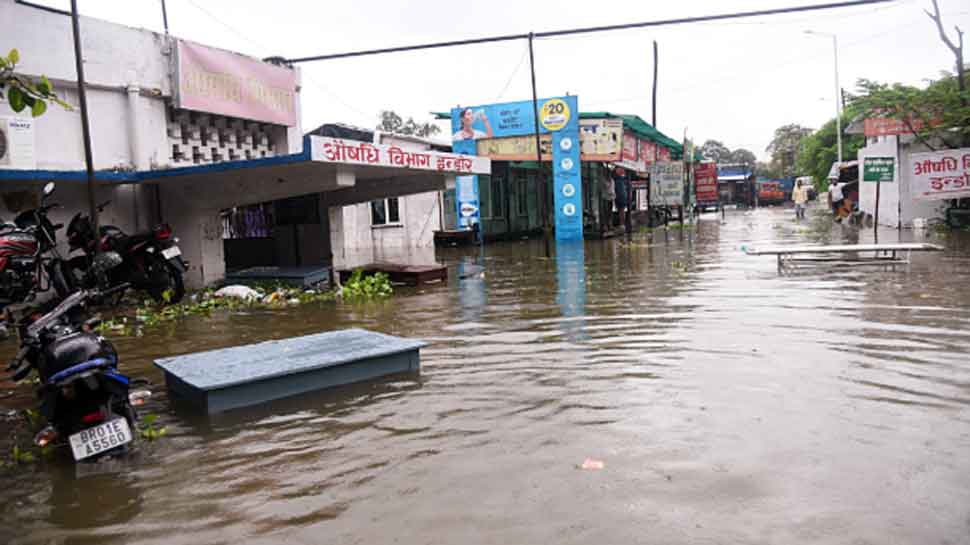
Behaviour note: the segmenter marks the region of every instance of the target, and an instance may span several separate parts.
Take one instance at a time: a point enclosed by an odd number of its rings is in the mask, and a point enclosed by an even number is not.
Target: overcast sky
[[[578,94],[581,110],[636,114],[651,121],[652,40],[658,40],[660,53],[658,129],[680,140],[686,130],[696,142],[717,138],[733,149],[744,146],[763,158],[774,128],[791,122],[815,128],[835,115],[835,92],[832,39],[803,33],[807,29],[839,35],[840,84],[850,91],[858,78],[918,84],[954,67],[952,54],[939,39],[934,24],[921,12],[931,0],[901,0],[873,6],[732,21],[613,32],[542,40],[536,43],[537,87],[540,96]],[[301,1],[167,0],[170,31],[179,37],[260,57],[275,55],[294,57],[447,40],[824,3],[828,0],[681,0],[677,2],[596,0],[523,1],[503,0],[460,2],[441,0]],[[327,121],[374,127],[380,109],[393,109],[404,115],[430,120],[429,111],[444,111],[454,106],[531,99],[526,42],[520,41],[309,63],[303,64],[302,120],[305,131]],[[162,31],[160,0],[78,0],[80,13],[138,27]],[[970,1],[938,0],[949,30],[957,23],[970,34]],[[33,0],[68,10],[67,0]]]

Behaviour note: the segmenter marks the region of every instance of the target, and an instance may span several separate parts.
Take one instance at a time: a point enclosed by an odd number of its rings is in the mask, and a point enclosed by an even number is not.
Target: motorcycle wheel
[[[155,255],[150,255],[146,260],[147,274],[152,284],[147,290],[153,299],[159,303],[176,304],[180,302],[185,293],[184,283],[181,272],[165,260]],[[170,293],[166,302],[166,292]]]

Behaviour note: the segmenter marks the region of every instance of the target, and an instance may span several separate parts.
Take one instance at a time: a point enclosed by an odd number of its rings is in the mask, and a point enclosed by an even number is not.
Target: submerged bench
[[[349,329],[184,355],[156,360],[155,365],[164,371],[167,386],[172,393],[202,408],[210,414],[248,406],[318,390],[357,382],[397,373],[416,372],[420,370],[419,349],[427,343],[359,329]]]
[[[742,247],[744,252],[749,255],[772,255],[777,256],[779,270],[789,263],[800,261],[807,262],[836,263],[858,265],[863,264],[902,264],[910,262],[910,253],[916,251],[944,251],[943,247],[938,245],[926,243],[889,243],[885,244],[825,245],[803,245],[756,247]],[[904,253],[906,257],[900,257],[899,253]]]

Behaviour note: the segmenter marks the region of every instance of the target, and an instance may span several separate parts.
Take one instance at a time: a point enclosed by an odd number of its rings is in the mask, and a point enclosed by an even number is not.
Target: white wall
[[[912,141],[912,137],[882,136],[868,139],[867,146],[858,152],[860,187],[860,210],[870,215],[875,215],[875,204],[876,182],[863,182],[864,170],[864,158],[869,157],[894,157],[896,166],[895,182],[879,184],[879,222],[882,226],[911,228],[913,218],[944,218],[943,210],[939,202],[918,201],[911,198],[911,154],[930,150],[924,146]]]
[[[434,262],[434,231],[442,229],[439,205],[439,192],[435,191],[398,197],[400,224],[372,226],[371,206],[369,202],[330,208],[331,242],[335,269],[347,269],[377,261],[389,261],[408,264],[429,264]],[[420,139],[376,133],[374,143],[397,146],[406,149],[430,149],[430,145]]]

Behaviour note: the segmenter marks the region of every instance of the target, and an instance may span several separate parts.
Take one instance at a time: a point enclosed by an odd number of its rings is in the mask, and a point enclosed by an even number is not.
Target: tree
[[[795,167],[798,174],[812,176],[817,191],[822,192],[827,190],[828,174],[837,156],[836,122],[834,118],[826,123],[818,130],[802,139],[797,155]],[[858,150],[866,146],[865,137],[861,135],[843,135],[843,154],[847,157],[856,157]],[[841,123],[844,128],[860,113],[859,107],[848,105],[842,115]]]
[[[771,163],[761,162],[757,162],[755,165],[755,173],[758,177],[762,177],[772,179],[781,178],[782,176],[780,172]]]
[[[412,135],[420,137],[428,137],[440,132],[440,128],[436,125],[432,123],[419,123],[410,117],[405,121],[395,112],[391,110],[382,110],[380,113],[380,122],[376,127],[378,131],[403,135]]]
[[[703,157],[707,160],[713,161],[717,163],[725,163],[729,161],[731,150],[720,141],[712,140],[707,140],[699,149]]]
[[[54,102],[67,109],[71,109],[69,105],[59,99],[55,93],[51,84],[45,76],[40,76],[40,80],[36,82],[25,76],[15,73],[16,66],[20,60],[18,49],[12,49],[5,57],[0,54],[0,98],[2,98],[5,90],[7,102],[12,110],[18,113],[29,107],[33,117],[38,117],[46,111],[48,101]]]
[[[756,155],[752,152],[743,148],[735,149],[730,153],[729,160],[732,163],[754,166],[756,165],[757,161]]]
[[[802,139],[812,133],[812,129],[795,124],[788,124],[776,129],[772,141],[765,150],[771,155],[772,166],[783,176],[794,176],[797,157]]]
[[[941,16],[937,0],[932,0],[934,12],[924,11],[936,25],[941,39],[955,56],[955,71],[959,93],[961,96],[962,107],[966,107],[970,101],[963,95],[966,91],[965,76],[966,67],[963,60],[963,32],[958,25],[954,27],[957,34],[957,44],[954,44],[944,30]]]

